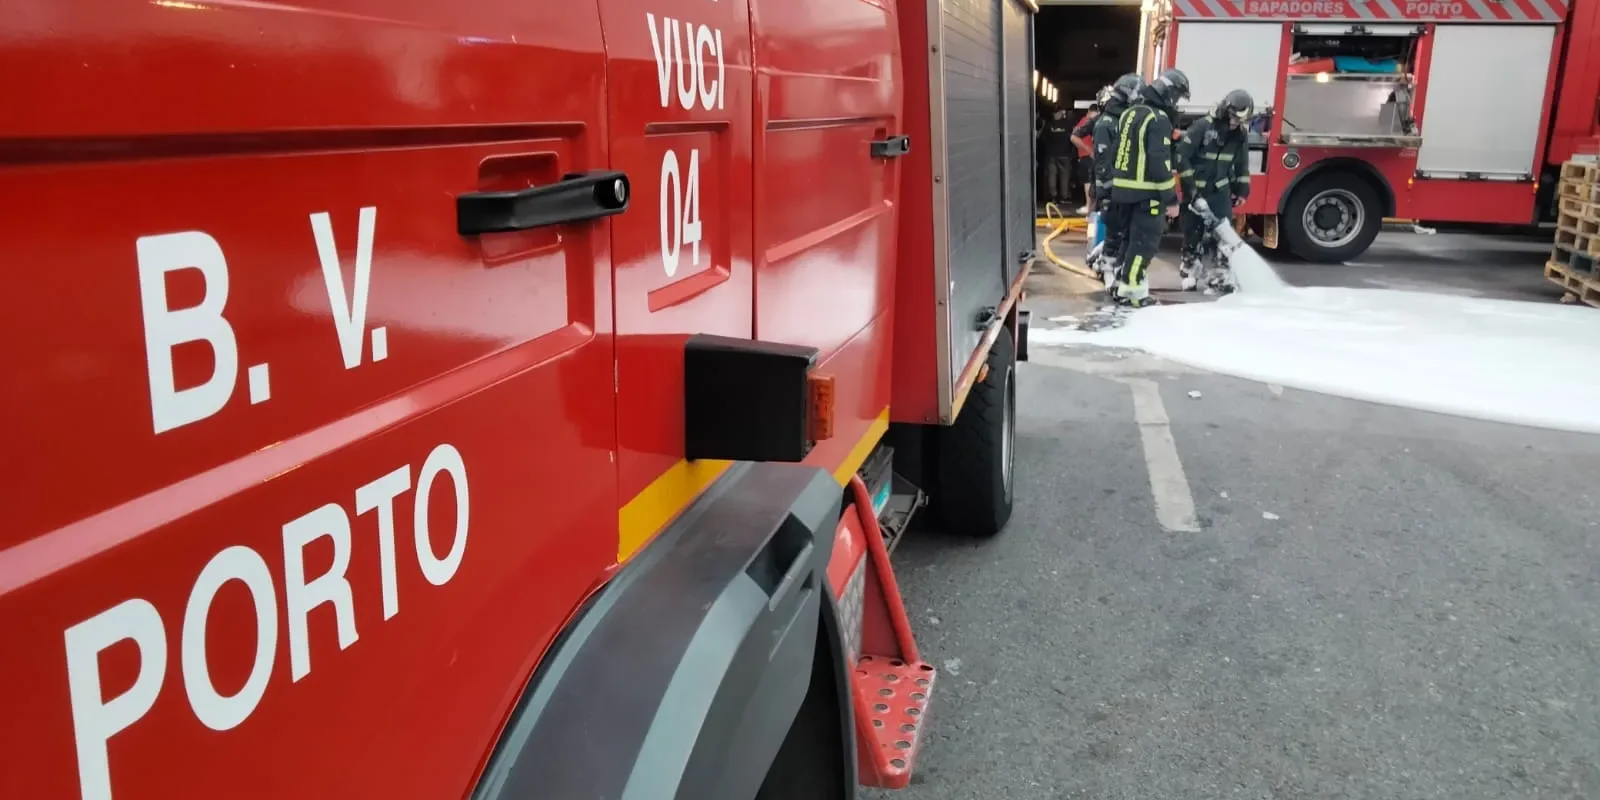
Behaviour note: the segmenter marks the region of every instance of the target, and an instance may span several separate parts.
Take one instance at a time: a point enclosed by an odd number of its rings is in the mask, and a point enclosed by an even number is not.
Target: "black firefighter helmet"
[[[1134,73],[1129,73],[1118,78],[1111,86],[1111,95],[1125,104],[1131,104],[1135,102],[1144,86],[1142,77]]]
[[[1150,87],[1168,106],[1173,107],[1190,96],[1190,83],[1186,74],[1181,70],[1174,68],[1165,71],[1150,83]]]
[[[1214,113],[1216,118],[1234,123],[1241,127],[1245,126],[1254,115],[1253,100],[1248,92],[1242,89],[1236,89],[1229,92],[1216,108]]]

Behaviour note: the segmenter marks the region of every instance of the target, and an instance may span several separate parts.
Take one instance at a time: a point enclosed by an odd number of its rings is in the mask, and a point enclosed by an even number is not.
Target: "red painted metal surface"
[[[0,624],[6,643],[0,796],[105,798],[231,797],[460,797],[472,781],[540,651],[616,559],[610,236],[603,221],[547,233],[458,236],[453,198],[461,192],[526,184],[607,165],[604,44],[594,6],[356,2],[60,2],[11,8],[0,69],[32,78],[0,84],[0,105],[29,110],[0,122],[0,171],[11,202],[0,232],[18,265],[17,302],[1,321],[9,463],[6,526],[0,533]]]
[[[942,322],[936,302],[937,278],[934,273],[936,231],[932,230],[933,209],[934,152],[931,145],[913,148],[901,159],[901,183],[897,259],[902,267],[895,282],[894,340],[900,343],[892,363],[892,421],[931,425],[939,420],[939,354],[934,346],[907,346],[911,342],[930,343],[937,342],[937,328]],[[926,10],[914,4],[897,12],[899,38],[903,54],[917,54],[903,59],[904,83],[904,129],[908,132],[932,132],[929,61],[926,55],[930,47]]]
[[[1429,24],[1424,26],[1423,35],[1418,39],[1415,61],[1416,70],[1415,79],[1418,90],[1413,93],[1413,119],[1420,125],[1425,116],[1427,103],[1427,93],[1424,89],[1428,84],[1432,69],[1432,56],[1437,25]]]
[[[748,6],[741,2],[708,3],[703,0],[662,0],[645,5],[635,0],[599,0],[608,57],[608,105],[612,166],[634,176],[635,198],[630,212],[612,221],[617,336],[618,466],[619,494],[625,500],[638,494],[682,458],[682,340],[690,332],[749,338],[754,333],[753,296],[753,59]]]
[[[0,534],[0,627],[7,639],[0,797],[173,797],[453,797],[467,792],[541,653],[586,597],[618,569],[619,508],[648,493],[682,460],[682,341],[699,331],[815,345],[836,385],[837,430],[807,461],[836,471],[863,455],[893,394],[900,419],[937,409],[928,162],[870,159],[869,141],[928,126],[926,76],[903,73],[900,52],[924,52],[888,3],[843,0],[723,2],[617,0],[513,7],[497,0],[438,3],[320,0],[284,5],[243,0],[60,1],[8,12],[0,72],[36,77],[0,84],[0,105],[30,110],[0,122],[0,176],[14,201],[0,231],[27,273],[1,326],[9,433],[8,524]],[[623,170],[633,179],[632,209],[621,217],[530,232],[460,237],[454,199],[466,191],[519,189],[599,167]],[[876,522],[847,520],[840,552],[866,573],[860,639],[874,658],[874,679],[933,680],[922,672]],[[904,786],[917,747],[899,721],[873,752],[871,782]],[[693,497],[667,489],[651,502],[680,508]],[[907,244],[905,216],[921,214],[920,237]]]
[[[902,132],[902,106],[899,44],[890,9],[860,0],[753,0],[751,6],[756,48],[756,75],[763,101],[756,107],[755,170],[754,326],[756,338],[812,346],[823,354],[816,372],[836,377],[836,434],[816,447],[807,461],[832,468],[842,463],[890,403],[889,373],[896,262],[899,159],[872,159],[869,142]]]
[[[935,668],[925,663],[867,655],[856,664],[852,674],[858,713],[857,747],[863,784],[876,787],[898,789],[908,786],[922,742],[932,692],[937,679]]]
[[[863,480],[855,476],[848,486],[851,503],[842,515],[828,577],[838,602],[848,642],[860,648],[847,654],[852,677],[858,763],[862,784],[887,788],[904,788],[909,782],[921,744],[921,735],[937,670],[921,660],[876,517],[857,511],[873,507]]]
[[[1534,217],[1537,183],[1486,182],[1472,182],[1418,179],[1413,182],[1405,196],[1408,202],[1397,216],[1408,219],[1435,220],[1470,223],[1528,224]]]
[[[1561,60],[1559,86],[1554,101],[1554,115],[1546,148],[1546,164],[1562,164],[1583,147],[1589,145],[1595,135],[1600,132],[1600,4],[1589,0],[1574,0],[1563,46],[1557,51]]]

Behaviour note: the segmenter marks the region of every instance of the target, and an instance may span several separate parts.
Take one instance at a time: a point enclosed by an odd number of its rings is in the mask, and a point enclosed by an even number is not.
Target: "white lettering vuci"
[[[658,79],[659,100],[662,108],[670,108],[675,98],[680,109],[691,110],[698,105],[702,110],[725,109],[725,67],[722,33],[720,29],[681,21],[668,17],[658,20],[654,13],[646,13],[647,22]]]
[[[351,517],[343,504],[328,503],[281,526],[284,583],[282,605],[267,561],[254,548],[234,544],[219,551],[197,575],[181,613],[179,666],[185,695],[195,718],[211,730],[228,731],[245,722],[264,700],[277,659],[280,611],[288,634],[291,685],[312,673],[314,643],[309,630],[307,614],[324,604],[332,607],[339,652],[357,643],[356,606],[358,600],[347,575],[355,542]],[[109,745],[111,738],[141,720],[156,705],[170,660],[166,623],[156,605],[135,596],[64,630],[65,657],[81,794],[83,800],[109,800],[113,797]],[[417,476],[412,524],[417,568],[429,586],[443,586],[459,573],[468,541],[470,510],[467,468],[459,450],[446,442],[431,448]],[[249,593],[256,627],[253,659],[247,679],[232,695],[223,695],[212,680],[206,636],[211,607],[223,586],[237,580]],[[357,517],[376,511],[384,621],[398,613],[399,588],[394,502],[411,488],[412,468],[406,464],[354,490]],[[116,696],[105,697],[101,673],[101,653],[123,642],[131,642],[138,651],[138,672],[131,686]],[[439,483],[449,483],[454,493],[455,517],[450,547],[442,557],[433,548],[429,515]],[[304,549],[323,537],[332,540],[333,564],[319,575],[306,576]]]

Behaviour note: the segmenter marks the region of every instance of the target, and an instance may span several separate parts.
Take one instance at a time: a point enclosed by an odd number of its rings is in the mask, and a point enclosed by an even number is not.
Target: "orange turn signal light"
[[[813,374],[807,375],[808,404],[808,427],[809,437],[813,442],[828,440],[834,435],[836,395],[836,384],[834,376]]]

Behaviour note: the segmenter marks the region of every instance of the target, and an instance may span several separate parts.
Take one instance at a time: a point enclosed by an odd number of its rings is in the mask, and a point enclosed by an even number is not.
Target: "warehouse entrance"
[[[1083,118],[1097,91],[1123,74],[1137,70],[1141,14],[1139,4],[1068,3],[1043,1],[1035,25],[1035,59],[1040,78],[1036,98],[1040,105],[1037,118],[1040,122],[1038,196],[1040,206],[1056,197],[1066,200],[1058,203],[1067,214],[1077,211],[1084,203],[1083,187],[1088,177],[1087,162],[1079,164],[1078,154],[1066,135],[1052,134],[1057,113],[1064,112],[1068,131]],[[1061,186],[1060,177],[1067,177],[1066,186]]]

